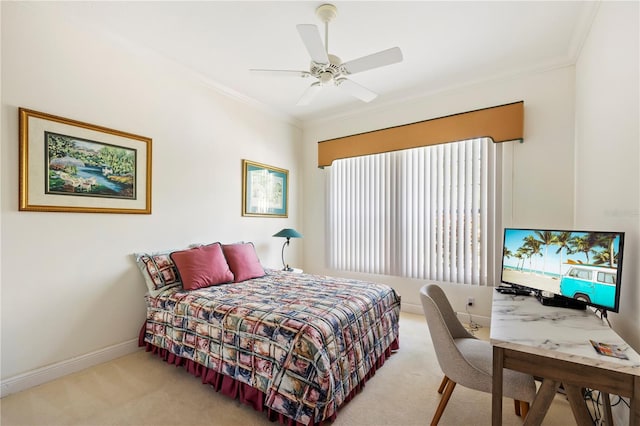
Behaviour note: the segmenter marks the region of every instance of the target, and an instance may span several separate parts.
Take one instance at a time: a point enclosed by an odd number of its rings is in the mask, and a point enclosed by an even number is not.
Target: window
[[[579,279],[586,280],[590,280],[592,279],[592,275],[591,271],[583,269],[575,268],[574,268],[570,271],[569,276]]]
[[[495,212],[500,210],[496,194],[496,176],[501,176],[497,153],[499,148],[487,138],[472,140],[359,157],[337,160],[330,166],[327,182],[328,233],[327,256],[329,267],[334,269],[424,279],[483,285],[494,282],[496,268],[495,259],[496,248],[495,231],[499,226]]]
[[[615,284],[616,282],[616,277],[614,274],[602,272],[598,272],[597,276],[597,280],[600,282],[608,284]]]

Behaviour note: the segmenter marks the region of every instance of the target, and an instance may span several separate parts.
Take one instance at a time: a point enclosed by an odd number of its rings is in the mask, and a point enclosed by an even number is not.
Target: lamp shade
[[[289,228],[285,228],[273,235],[274,237],[295,238],[300,238],[304,237],[300,233],[293,229]]]

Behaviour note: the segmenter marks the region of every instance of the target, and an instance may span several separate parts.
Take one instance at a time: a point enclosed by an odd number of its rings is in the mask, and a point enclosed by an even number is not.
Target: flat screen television
[[[538,296],[559,299],[573,299],[595,307],[604,311],[618,312],[619,308],[624,239],[624,232],[581,231],[565,230],[537,229],[505,228],[504,232],[501,280],[504,284],[535,291]]]

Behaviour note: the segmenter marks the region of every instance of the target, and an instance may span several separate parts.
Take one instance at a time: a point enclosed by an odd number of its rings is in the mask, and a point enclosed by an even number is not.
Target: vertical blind
[[[493,282],[495,272],[494,259],[496,219],[494,215],[496,198],[497,148],[488,137],[459,142],[338,160],[332,163],[327,181],[328,231],[327,258],[332,269],[481,285]]]

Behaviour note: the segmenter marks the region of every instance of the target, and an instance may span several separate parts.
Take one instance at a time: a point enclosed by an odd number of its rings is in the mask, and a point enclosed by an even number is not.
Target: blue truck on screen
[[[561,295],[573,298],[605,307],[613,308],[615,304],[617,269],[599,266],[579,265],[572,265],[569,269],[563,276],[560,283],[560,291]]]

